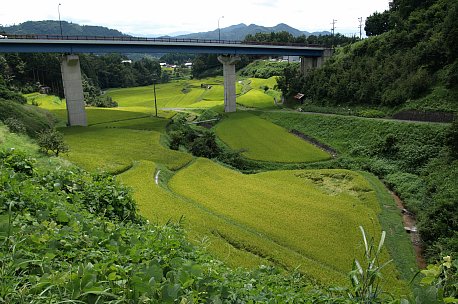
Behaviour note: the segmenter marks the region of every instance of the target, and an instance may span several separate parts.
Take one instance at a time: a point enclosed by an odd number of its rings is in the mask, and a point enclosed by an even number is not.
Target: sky
[[[203,32],[215,30],[219,27],[223,28],[240,23],[253,24],[270,27],[283,22],[297,29],[310,32],[319,31],[330,31],[332,27],[332,21],[335,20],[335,32],[347,35],[359,34],[359,23],[358,18],[363,18],[363,28],[365,18],[377,11],[382,12],[388,8],[389,0],[273,0],[161,0],[113,0],[109,1],[101,0],[3,0],[0,6],[0,24],[4,26],[22,23],[26,21],[53,20],[59,20],[59,11],[61,20],[86,25],[99,25],[118,30],[124,33],[139,36],[172,35],[180,33]]]

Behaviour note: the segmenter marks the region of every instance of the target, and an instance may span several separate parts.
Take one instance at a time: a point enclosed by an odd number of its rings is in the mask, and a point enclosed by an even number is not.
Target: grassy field
[[[285,162],[289,163],[298,162],[313,162],[325,160],[332,158],[329,154],[293,135],[287,132],[287,130],[249,113],[240,112],[230,114],[216,126],[216,133],[218,137],[232,149],[245,151],[242,154],[248,158],[257,160],[275,162]]]
[[[154,106],[151,86],[137,88],[113,89],[108,92],[119,104],[118,108],[111,109],[87,108],[89,127],[61,128],[71,149],[64,157],[90,171],[102,170],[117,174],[124,183],[132,187],[141,213],[151,221],[162,223],[184,219],[183,223],[190,239],[230,265],[235,266],[253,267],[260,264],[274,264],[290,269],[297,267],[311,277],[325,283],[346,284],[353,257],[358,256],[362,249],[359,225],[363,226],[375,236],[379,235],[382,228],[377,216],[383,211],[380,205],[395,205],[387,197],[382,200],[379,194],[385,187],[375,178],[344,170],[284,170],[245,175],[205,159],[195,159],[188,153],[170,150],[163,144],[166,125],[174,111],[160,111],[160,118],[152,117]],[[292,163],[315,162],[332,158],[329,154],[292,135],[284,128],[247,112],[238,112],[226,116],[215,128],[217,136],[233,150],[243,149],[246,157],[262,161]],[[223,105],[221,78],[179,81],[157,86],[158,108],[211,108],[221,111]],[[264,86],[273,87],[274,80],[251,79],[248,92],[237,99],[263,109],[263,100],[273,103],[272,97],[262,92]],[[65,103],[45,96],[34,96],[36,102],[49,109],[65,120]],[[395,278],[398,273],[393,264],[387,273],[390,290],[407,288]],[[245,85],[237,84],[237,90],[240,95]],[[201,88],[200,83],[210,84],[212,89]],[[402,259],[405,252],[401,250],[398,259]]]

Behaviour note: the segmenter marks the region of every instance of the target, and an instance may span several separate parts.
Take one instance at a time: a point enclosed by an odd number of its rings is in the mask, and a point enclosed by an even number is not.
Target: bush
[[[3,86],[0,86],[0,98],[1,98],[12,101],[22,104],[26,104],[27,103],[27,99],[19,93],[14,92],[10,90]]]
[[[453,158],[458,159],[458,117],[455,117],[455,118],[452,124],[446,133],[445,140],[446,144],[450,150],[450,154]]]
[[[18,151],[14,149],[10,149],[6,150],[0,150],[0,168],[3,169],[9,168],[18,173],[23,173],[29,176],[33,176],[33,168],[35,163],[34,159],[28,157],[25,153]]]
[[[189,144],[189,149],[194,156],[202,157],[211,158],[217,157],[220,152],[220,148],[218,146],[216,142],[216,138],[214,133],[209,131],[205,131],[193,141]]]
[[[44,153],[53,152],[57,157],[60,153],[68,151],[68,146],[64,142],[63,134],[54,129],[50,129],[39,132],[37,136],[37,142],[41,149]]]
[[[4,122],[4,123],[8,128],[11,133],[25,134],[26,132],[26,128],[23,122],[18,119],[13,117],[8,117]]]
[[[372,118],[382,118],[386,116],[384,112],[380,110],[372,109],[365,109],[367,110],[362,110],[358,111],[357,115],[361,117]]]
[[[89,98],[89,97],[85,100],[87,105],[96,107],[107,108],[113,108],[118,106],[118,104],[115,100],[114,102],[110,96],[94,96]]]

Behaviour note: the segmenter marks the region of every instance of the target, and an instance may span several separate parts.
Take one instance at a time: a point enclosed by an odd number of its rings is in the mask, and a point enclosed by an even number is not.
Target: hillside
[[[29,21],[16,25],[4,27],[0,26],[0,32],[4,32],[10,34],[37,34],[60,35],[60,26],[59,21],[49,20],[44,21]],[[129,36],[117,30],[99,26],[81,25],[64,21],[62,21],[62,31],[64,35],[73,36],[116,36]]]
[[[304,93],[308,102],[323,105],[361,105],[382,106],[399,110],[415,110],[458,112],[458,40],[458,3],[450,0],[420,1],[399,0],[393,2],[390,9],[382,14],[376,13],[367,19],[366,30],[369,38],[335,50],[335,54],[322,69],[312,71],[304,78],[296,71],[295,81],[290,78],[285,84],[285,77],[281,80],[279,85],[284,93],[291,96],[300,91]]]

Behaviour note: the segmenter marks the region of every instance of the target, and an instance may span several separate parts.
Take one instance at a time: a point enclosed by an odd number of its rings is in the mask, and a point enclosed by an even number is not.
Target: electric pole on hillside
[[[157,109],[156,91],[156,79],[157,75],[155,73],[153,76],[153,86],[154,96],[155,110],[155,114],[156,118],[158,116]]]
[[[333,18],[331,31],[332,35],[332,48],[334,48],[335,41],[335,37],[334,39],[335,35],[334,36],[335,32],[335,23],[338,21],[334,19]]]
[[[362,19],[363,19],[361,16],[359,19],[358,17],[359,25],[360,41],[362,38]]]

